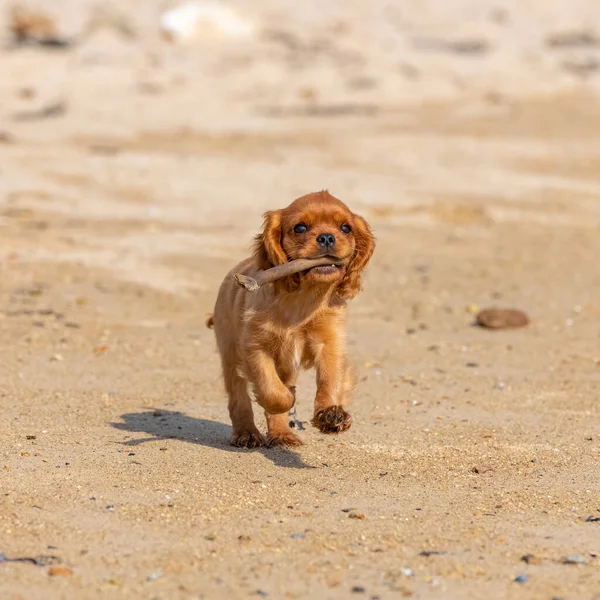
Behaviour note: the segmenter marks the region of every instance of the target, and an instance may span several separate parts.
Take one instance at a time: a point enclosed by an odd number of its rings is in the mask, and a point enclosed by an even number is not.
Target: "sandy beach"
[[[158,26],[167,4],[137,1],[107,3],[101,11],[89,0],[26,3],[47,14],[62,45],[39,44],[37,37],[14,45],[9,9],[0,9],[0,405],[0,597],[15,600],[59,598],[238,599],[555,598],[600,599],[600,32],[600,14],[595,1],[555,1],[374,2],[289,3],[264,0],[227,4],[247,27],[244,35],[201,29],[193,39],[167,41]],[[355,422],[349,433],[327,438],[309,425],[315,388],[311,372],[300,377],[297,414],[306,425],[300,450],[240,450],[229,446],[230,426],[214,334],[203,325],[225,273],[247,255],[265,210],[283,207],[301,194],[326,188],[369,221],[379,242],[361,294],[351,303],[348,330],[349,358],[358,380],[350,406]],[[522,309],[532,320],[527,328],[499,332],[472,326],[477,309],[494,306]]]

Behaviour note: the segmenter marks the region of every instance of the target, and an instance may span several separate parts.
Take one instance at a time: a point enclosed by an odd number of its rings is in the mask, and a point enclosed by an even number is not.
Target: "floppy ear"
[[[263,232],[256,236],[254,244],[254,256],[258,268],[262,270],[266,270],[278,265],[288,262],[288,258],[281,244],[283,233],[281,227],[281,211],[268,211],[264,216]],[[300,278],[299,274],[295,274],[283,278],[272,283],[273,289],[277,292],[283,291],[292,292],[298,289],[300,285]]]
[[[254,246],[254,255],[259,269],[264,270],[287,262],[287,257],[281,245],[282,234],[281,227],[281,218],[280,211],[268,211],[264,216],[263,230],[260,234],[256,236]]]
[[[354,298],[361,290],[361,278],[362,272],[367,265],[375,249],[375,239],[366,221],[358,215],[354,215],[354,225],[353,230],[356,245],[354,254],[346,269],[346,273],[344,278],[338,287],[337,292],[338,296],[346,300]]]

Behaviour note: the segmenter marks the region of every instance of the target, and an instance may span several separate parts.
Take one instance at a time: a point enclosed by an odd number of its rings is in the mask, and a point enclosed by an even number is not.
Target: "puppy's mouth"
[[[310,272],[322,274],[331,274],[335,273],[339,271],[344,267],[340,264],[332,264],[330,265],[326,265],[314,267],[308,270]]]
[[[312,258],[331,258],[332,262],[330,265],[326,265],[318,266],[310,268],[307,272],[312,273],[323,275],[329,275],[337,273],[341,271],[344,267],[344,259],[335,256],[327,255],[314,257]]]

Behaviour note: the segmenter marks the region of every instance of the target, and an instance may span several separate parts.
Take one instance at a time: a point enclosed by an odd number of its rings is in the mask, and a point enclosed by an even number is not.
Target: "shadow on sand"
[[[234,453],[260,452],[277,466],[296,469],[315,468],[303,462],[300,456],[294,452],[285,449],[275,448],[261,448],[250,450],[232,447],[228,443],[231,433],[231,426],[216,421],[188,416],[180,412],[161,409],[152,409],[148,411],[133,413],[122,414],[123,423],[111,423],[112,427],[124,431],[149,434],[151,436],[125,441],[124,446],[136,446],[146,442],[174,439]]]

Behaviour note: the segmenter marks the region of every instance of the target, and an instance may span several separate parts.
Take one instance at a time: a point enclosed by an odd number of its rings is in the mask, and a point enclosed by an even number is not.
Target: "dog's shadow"
[[[121,415],[122,423],[110,423],[112,427],[124,431],[149,434],[150,437],[128,440],[123,443],[127,446],[137,446],[147,442],[160,441],[174,439],[234,453],[260,452],[277,466],[296,469],[315,468],[305,463],[298,454],[285,449],[275,448],[260,448],[253,450],[242,449],[233,447],[228,444],[231,433],[231,427],[220,422],[201,418],[191,417],[180,412],[161,409],[152,409],[147,411],[134,413],[128,413]]]

